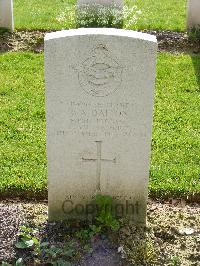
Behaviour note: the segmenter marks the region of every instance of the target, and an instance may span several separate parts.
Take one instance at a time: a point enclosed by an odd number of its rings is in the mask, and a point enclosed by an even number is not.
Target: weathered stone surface
[[[187,28],[190,29],[194,27],[199,28],[200,30],[200,0],[189,0],[188,3],[188,9],[187,24]]]
[[[68,219],[72,217],[83,217],[88,214],[95,215],[96,205],[92,204],[96,194],[111,195],[114,199],[113,213],[122,217],[127,215],[138,223],[145,223],[146,217],[146,205],[151,143],[151,135],[156,56],[157,46],[156,38],[150,35],[131,31],[112,29],[97,29],[82,29],[63,31],[47,34],[45,38],[45,64],[46,98],[47,136],[47,148],[49,191],[49,220]]]
[[[0,0],[0,27],[7,28],[12,31],[14,30],[14,26],[13,13],[13,1],[11,0]]]

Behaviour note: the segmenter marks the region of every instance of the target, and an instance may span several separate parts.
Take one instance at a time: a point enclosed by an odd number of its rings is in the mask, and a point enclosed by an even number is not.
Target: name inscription
[[[91,103],[70,101],[72,102],[64,103],[65,108],[66,118],[67,130],[66,126],[62,129],[56,131],[56,135],[60,136],[65,135],[74,135],[94,137],[130,136],[134,134],[132,125],[130,126],[131,122],[130,118],[132,114],[134,106],[134,103],[123,102],[121,103],[111,103],[113,102],[105,103]]]

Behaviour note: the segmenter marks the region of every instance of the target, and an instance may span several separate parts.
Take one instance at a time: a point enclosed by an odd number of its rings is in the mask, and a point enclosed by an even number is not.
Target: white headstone
[[[13,13],[13,1],[11,0],[0,0],[0,27],[10,29],[12,31],[14,30],[14,26]]]
[[[47,149],[49,192],[49,220],[69,219],[76,216],[81,217],[95,211],[94,199],[96,194],[109,195],[114,199],[113,211],[115,215],[128,216],[138,223],[145,223],[146,217],[146,206],[151,144],[151,136],[156,56],[157,46],[156,38],[150,35],[126,30],[97,28],[99,29],[82,29],[63,31],[47,34],[45,38],[45,64],[46,98],[47,138]]]
[[[78,0],[78,3],[77,1],[78,6],[85,5],[95,5],[110,6],[122,7],[123,3],[123,0]]]
[[[189,0],[188,3],[188,9],[187,24],[187,28],[190,29],[194,27],[195,28],[199,28],[200,30],[200,0]]]

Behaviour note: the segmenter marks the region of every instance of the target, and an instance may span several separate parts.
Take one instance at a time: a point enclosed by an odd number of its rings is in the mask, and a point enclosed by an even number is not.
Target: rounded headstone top
[[[125,37],[137,39],[139,39],[151,42],[157,43],[157,41],[156,36],[148,34],[130,30],[119,29],[111,28],[78,28],[80,29],[63,30],[46,34],[45,37],[45,41],[61,38],[68,37],[76,36],[91,35],[102,35]]]

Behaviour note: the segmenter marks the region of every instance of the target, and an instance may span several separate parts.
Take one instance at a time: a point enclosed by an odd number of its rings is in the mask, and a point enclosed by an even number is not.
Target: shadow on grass
[[[198,91],[200,91],[200,39],[199,41],[199,53],[195,55],[192,55],[191,57],[193,65],[195,72],[196,77],[198,85]]]
[[[15,199],[17,198],[21,200],[47,200],[48,196],[47,188],[41,189],[42,190],[36,189],[21,189],[14,187],[8,187],[10,188],[5,188],[0,190],[0,201],[2,200],[11,199]]]

